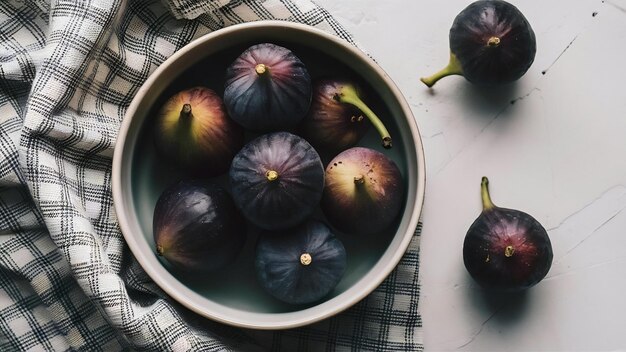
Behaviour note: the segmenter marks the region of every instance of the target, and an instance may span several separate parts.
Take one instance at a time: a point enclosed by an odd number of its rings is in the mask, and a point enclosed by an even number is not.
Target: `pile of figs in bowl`
[[[343,311],[369,295],[395,269],[413,237],[423,205],[425,180],[424,157],[418,129],[407,102],[384,71],[350,42],[309,26],[281,21],[260,21],[223,28],[193,41],[166,60],[142,86],[129,107],[120,130],[114,155],[112,183],[115,208],[123,235],[138,263],[167,295],[198,314],[226,324],[255,329],[284,329],[310,324]]]

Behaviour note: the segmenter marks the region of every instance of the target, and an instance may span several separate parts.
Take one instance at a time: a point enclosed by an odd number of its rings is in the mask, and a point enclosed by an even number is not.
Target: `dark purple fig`
[[[168,99],[158,113],[155,122],[155,146],[161,154],[192,172],[208,176],[215,176],[226,172],[235,153],[242,147],[244,140],[243,129],[228,117],[221,98],[212,90],[204,87],[196,87],[179,92]]]
[[[302,125],[302,134],[314,147],[327,151],[338,152],[355,145],[367,132],[370,122],[377,130],[381,136],[384,148],[391,148],[392,140],[389,133],[380,119],[366,104],[362,99],[363,92],[356,83],[346,80],[323,79],[314,83],[313,98],[309,112]]]
[[[292,227],[304,221],[314,211],[320,200],[324,184],[324,172],[322,163],[318,154],[310,144],[300,137],[287,132],[276,132],[263,135],[246,144],[233,160],[230,171],[230,180],[234,201],[241,210],[246,218],[259,227],[270,230]]]
[[[488,189],[488,179],[483,176],[481,186],[481,193],[483,205],[483,211],[470,227],[464,241],[463,252],[464,264],[471,276],[483,287],[497,290],[516,291],[526,289],[536,284],[546,276],[552,264],[553,254],[551,243],[546,231],[538,221],[528,214],[518,210],[501,208],[494,205],[490,197]]]
[[[160,196],[155,207],[153,219],[153,233],[157,254],[163,257],[174,266],[183,270],[199,272],[210,272],[224,267],[233,261],[241,250],[245,240],[245,221],[229,195],[222,187],[214,184],[207,184],[196,181],[181,181],[165,190]]]
[[[283,47],[268,43],[261,43],[253,46],[244,51],[227,69],[224,97],[226,107],[231,117],[241,125],[250,130],[265,132],[280,130],[288,130],[295,127],[305,115],[309,108],[311,100],[311,80],[308,72],[301,60],[289,50]]]
[[[404,184],[400,171],[394,162],[382,153],[369,148],[355,147],[338,154],[329,164],[326,169],[324,190],[321,205],[324,213],[331,224],[341,231],[353,234],[366,235],[382,231],[390,226],[396,219],[401,210],[404,199]]]
[[[255,265],[258,280],[268,293],[280,300],[292,304],[308,304],[319,300],[330,293],[340,281],[344,274],[347,265],[345,248],[341,242],[334,236],[326,225],[317,221],[309,221],[299,226],[279,233],[274,236],[261,236],[257,245]]]
[[[464,76],[468,81],[478,85],[498,85],[513,82],[525,74],[534,61],[536,50],[536,40],[534,32],[526,18],[514,5],[502,0],[481,0],[471,4],[457,15],[450,30],[449,38],[450,44],[450,61],[447,67],[429,77],[420,79],[429,87],[433,86],[440,78],[455,74]]]

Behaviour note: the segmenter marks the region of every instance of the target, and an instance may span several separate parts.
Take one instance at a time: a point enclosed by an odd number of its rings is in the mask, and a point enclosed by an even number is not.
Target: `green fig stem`
[[[266,172],[266,176],[269,181],[274,181],[278,179],[279,175],[275,170],[269,170]]]
[[[312,262],[312,256],[308,253],[302,253],[300,257],[300,262],[302,265],[307,266],[311,264]]]
[[[193,117],[192,113],[192,109],[191,104],[187,103],[185,104],[184,104],[180,113],[180,118],[183,119],[189,119]]]
[[[487,42],[488,46],[493,47],[495,47],[499,45],[501,40],[500,39],[499,37],[493,36],[494,37],[490,37]]]
[[[488,186],[489,185],[489,181],[487,177],[482,177],[481,186],[481,195],[483,206],[483,211],[488,210],[495,208],[495,206],[492,201],[490,197]]]
[[[392,147],[392,139],[384,124],[376,114],[361,100],[353,86],[346,85],[341,88],[339,93],[335,97],[339,102],[353,105],[361,111],[370,121],[382,138],[382,144],[384,148],[388,149]]]
[[[514,247],[511,245],[509,245],[505,247],[505,251],[504,253],[505,257],[509,258],[512,257],[515,251]]]
[[[264,64],[260,63],[255,66],[255,70],[258,75],[260,76],[266,74],[268,70],[268,67]]]
[[[357,185],[363,184],[365,180],[364,181],[364,176],[362,175],[358,175],[354,177],[354,183]]]
[[[420,80],[430,88],[439,80],[444,77],[452,75],[463,75],[463,72],[460,61],[457,58],[453,53],[450,53],[450,57],[448,65],[443,69],[428,77],[419,78]]]

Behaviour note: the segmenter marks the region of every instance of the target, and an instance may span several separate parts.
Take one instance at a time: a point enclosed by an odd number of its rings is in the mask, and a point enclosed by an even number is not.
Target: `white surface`
[[[429,90],[418,79],[445,66],[448,58],[448,32],[455,15],[472,1],[406,0],[317,0],[345,26],[396,82],[411,105],[424,139],[427,167],[427,183],[421,256],[422,297],[420,303],[424,326],[426,351],[490,351],[568,350],[595,351],[626,350],[625,317],[626,311],[626,146],[626,0],[594,0],[512,1],[526,16],[535,30],[538,46],[535,62],[526,75],[514,85],[505,89],[481,90],[457,76],[445,78]],[[490,177],[492,197],[496,205],[523,210],[531,214],[547,228],[554,248],[554,263],[546,279],[522,295],[502,296],[485,294],[469,277],[462,263],[462,243],[467,229],[481,211],[479,184],[482,175]]]

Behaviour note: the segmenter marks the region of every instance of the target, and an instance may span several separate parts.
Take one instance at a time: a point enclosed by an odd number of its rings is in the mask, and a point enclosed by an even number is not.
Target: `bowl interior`
[[[414,133],[413,118],[403,102],[399,102],[397,94],[387,83],[383,72],[372,66],[372,62],[350,49],[346,49],[347,44],[302,27],[275,23],[267,26],[244,26],[237,30],[231,28],[214,33],[181,50],[158,70],[138,94],[130,108],[120,135],[123,136],[120,169],[120,184],[124,215],[120,221],[132,251],[149,274],[171,295],[182,303],[206,316],[237,325],[260,326],[254,321],[262,320],[269,324],[268,315],[281,321],[277,316],[283,315],[285,319],[308,319],[313,319],[345,307],[381,281],[399,257],[398,251],[403,252],[412,234],[421,204],[417,190],[419,178],[416,171],[423,161],[418,159],[417,147],[422,145]],[[225,69],[240,53],[251,45],[263,42],[271,42],[291,49],[305,64],[313,79],[324,76],[355,78],[365,89],[369,105],[385,123],[394,139],[392,150],[384,150],[373,127],[359,145],[379,150],[392,158],[401,170],[407,192],[404,209],[393,226],[379,234],[362,237],[335,232],[345,246],[348,256],[348,267],[339,285],[323,300],[310,305],[298,306],[282,303],[265,292],[256,281],[254,265],[254,250],[258,231],[250,225],[245,248],[234,263],[225,269],[210,275],[192,275],[178,271],[156,255],[152,232],[152,218],[155,204],[162,191],[169,185],[188,176],[155,152],[153,145],[151,122],[162,103],[170,96],[180,90],[200,85],[209,87],[222,96]],[[228,181],[225,175],[212,179],[228,188]],[[334,155],[321,155],[325,166]],[[314,216],[323,220],[323,215],[319,209]],[[247,134],[248,141],[257,135]]]

